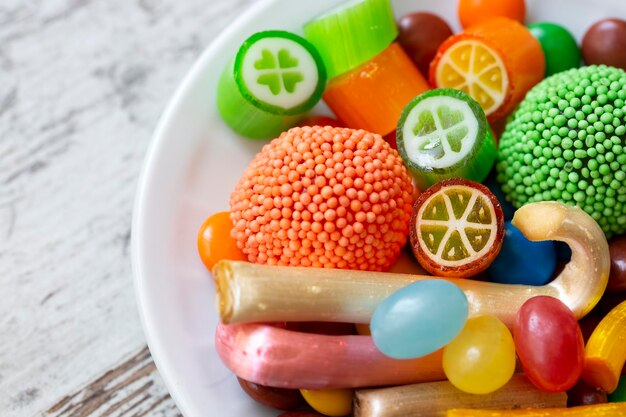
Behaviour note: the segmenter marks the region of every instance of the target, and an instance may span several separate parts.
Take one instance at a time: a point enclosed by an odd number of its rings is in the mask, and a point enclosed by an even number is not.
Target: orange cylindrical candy
[[[323,97],[325,101],[339,119],[343,121],[347,127],[355,129],[363,129],[384,136],[394,131],[404,107],[416,96],[428,90],[430,86],[398,43],[393,43],[385,50],[368,62],[347,73],[337,77],[330,81]]]
[[[500,17],[485,21],[470,27],[463,32],[451,37],[440,46],[430,68],[430,83],[437,87],[455,88],[466,92],[481,104],[490,122],[497,120],[505,116],[519,104],[530,89],[543,79],[545,70],[545,58],[540,44],[527,28],[518,22],[508,18]]]

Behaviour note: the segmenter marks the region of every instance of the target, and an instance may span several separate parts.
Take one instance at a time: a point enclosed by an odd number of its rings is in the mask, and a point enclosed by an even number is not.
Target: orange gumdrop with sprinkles
[[[232,236],[251,262],[270,265],[316,267],[379,271],[387,270],[396,260],[407,240],[414,194],[412,180],[399,155],[381,136],[364,131],[344,128],[314,126],[293,128],[267,144],[246,169],[230,198],[230,214],[233,225]]]

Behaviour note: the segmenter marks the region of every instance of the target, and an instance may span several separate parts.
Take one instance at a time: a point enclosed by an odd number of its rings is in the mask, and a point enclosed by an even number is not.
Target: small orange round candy
[[[459,18],[463,29],[494,17],[505,17],[516,20],[521,23],[524,23],[526,11],[525,0],[459,0],[458,7],[458,12]]]
[[[246,261],[247,259],[243,252],[237,246],[236,240],[231,237],[231,232],[233,225],[230,219],[230,214],[227,212],[219,212],[207,218],[199,230],[197,242],[198,251],[201,258],[206,267],[210,270],[219,261],[225,259],[239,261]]]

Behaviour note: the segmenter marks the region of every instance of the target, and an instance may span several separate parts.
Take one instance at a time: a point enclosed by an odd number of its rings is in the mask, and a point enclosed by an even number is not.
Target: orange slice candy
[[[540,44],[524,26],[511,19],[502,17],[489,20],[468,28],[463,32],[451,37],[442,44],[430,68],[430,83],[440,88],[454,88],[466,92],[480,104],[488,118],[492,122],[508,114],[523,98],[530,88],[543,79],[545,67],[545,59]]]
[[[473,276],[486,269],[499,253],[504,235],[504,219],[501,207],[495,196],[484,185],[457,177],[439,182],[420,195],[414,206],[410,229],[410,237],[413,251],[419,263],[430,273],[438,276],[463,278]]]
[[[463,91],[475,99],[481,106],[486,114],[491,114],[501,107],[505,100],[509,85],[508,76],[504,64],[498,55],[490,48],[480,42],[472,40],[460,41],[451,47],[448,53],[443,56],[436,75],[437,83]]]

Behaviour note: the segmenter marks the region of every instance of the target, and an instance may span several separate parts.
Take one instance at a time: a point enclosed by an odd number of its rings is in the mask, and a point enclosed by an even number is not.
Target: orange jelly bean
[[[502,16],[482,22],[467,29],[463,32],[447,39],[439,48],[437,54],[430,67],[430,81],[432,85],[442,88],[454,88],[465,92],[477,101],[485,111],[489,121],[493,122],[505,116],[519,104],[531,88],[543,79],[545,71],[545,57],[539,42],[526,27],[514,20]]]
[[[205,220],[198,233],[197,244],[199,254],[206,267],[210,270],[219,261],[225,259],[246,261],[247,257],[244,254],[237,246],[237,242],[231,235],[233,225],[228,212],[218,212]]]
[[[384,136],[394,131],[403,109],[414,97],[428,90],[430,86],[398,43],[393,43],[370,61],[351,71],[335,78],[329,83],[323,97],[325,101],[339,119],[343,121],[347,127],[355,129],[362,129]]]

